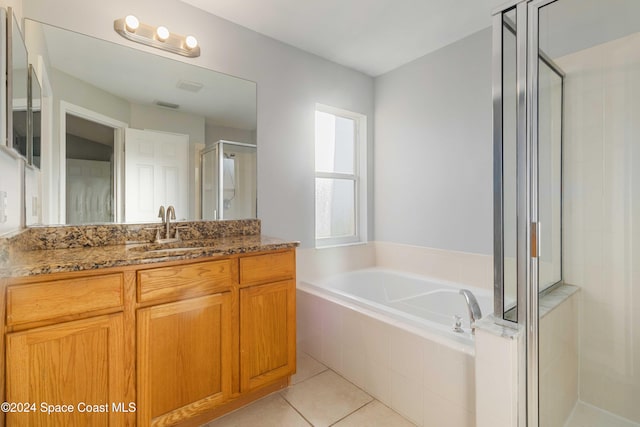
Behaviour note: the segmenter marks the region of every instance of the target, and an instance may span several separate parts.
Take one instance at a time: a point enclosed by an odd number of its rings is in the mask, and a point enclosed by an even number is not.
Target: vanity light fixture
[[[197,39],[193,36],[190,35],[185,38],[185,46],[189,49],[195,49],[198,45]]]
[[[188,57],[196,57],[200,56],[200,49],[197,40],[194,36],[184,36],[170,32],[165,26],[157,26],[157,27],[142,23],[133,15],[128,15],[127,17],[118,19],[114,21],[114,29],[123,37],[136,42],[168,51],[174,53]]]
[[[125,19],[125,21],[126,29],[131,32],[135,32],[139,27],[139,20],[133,15],[128,15]]]
[[[164,42],[165,41],[169,38],[170,34],[169,30],[166,27],[162,26],[158,26],[156,30],[156,35],[159,40]]]

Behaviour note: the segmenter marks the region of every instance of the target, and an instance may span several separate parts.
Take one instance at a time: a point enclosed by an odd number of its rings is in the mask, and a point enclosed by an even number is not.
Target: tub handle
[[[454,322],[453,331],[459,333],[460,333],[464,332],[462,328],[462,317],[458,315],[454,315]]]

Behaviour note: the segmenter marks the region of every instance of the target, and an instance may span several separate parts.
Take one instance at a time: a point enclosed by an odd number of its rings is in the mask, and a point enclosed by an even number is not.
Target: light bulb
[[[185,41],[185,45],[186,45],[188,49],[194,49],[198,44],[197,39],[193,36],[190,35],[186,37]]]
[[[131,32],[135,32],[138,29],[139,25],[139,20],[133,15],[127,15],[125,19],[126,29]]]
[[[166,27],[162,26],[158,26],[156,30],[156,35],[159,40],[164,41],[168,39],[170,35],[169,31]]]

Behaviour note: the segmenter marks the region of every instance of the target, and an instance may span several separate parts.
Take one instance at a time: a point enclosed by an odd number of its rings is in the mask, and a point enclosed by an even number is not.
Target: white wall
[[[4,192],[7,194],[6,199],[7,204],[5,212],[6,217],[6,221],[0,223],[0,236],[15,231],[20,227],[21,191],[23,178],[22,169],[22,160],[17,160],[12,156],[0,149],[0,192]],[[0,0],[0,8],[12,7],[20,23],[22,14],[22,4],[20,0]],[[6,139],[5,129],[1,131],[0,144],[4,144]],[[4,201],[0,199],[0,204]]]
[[[491,29],[486,29],[377,78],[375,82],[375,233],[376,240],[387,241],[442,249],[484,254],[493,254],[492,201],[492,116],[491,93]]]
[[[258,123],[257,128],[259,193],[258,215],[262,220],[263,233],[302,241],[303,246],[312,246],[314,238],[314,109],[317,102],[365,114],[369,117],[369,145],[373,134],[373,80],[368,76],[327,61],[241,27],[175,0],[152,1],[144,0],[133,2],[122,0],[91,2],[80,0],[65,0],[53,2],[46,0],[25,0],[23,6],[24,16],[118,43],[133,46],[113,30],[113,20],[134,13],[145,23],[166,25],[173,31],[183,34],[193,33],[201,43],[202,56],[196,59],[186,59],[139,45],[134,47],[257,82],[258,94]]]
[[[225,140],[245,143],[254,144],[256,143],[256,135],[254,130],[240,129],[216,125],[211,123],[206,123],[206,144],[209,145],[214,143],[219,140]]]
[[[0,192],[5,192],[7,196],[6,200],[7,204],[5,212],[6,218],[6,222],[0,222],[0,236],[9,233],[18,229],[20,225],[20,207],[21,199],[20,195],[22,174],[20,164],[21,160],[17,160],[4,151],[0,150]],[[4,201],[0,199],[0,204]]]

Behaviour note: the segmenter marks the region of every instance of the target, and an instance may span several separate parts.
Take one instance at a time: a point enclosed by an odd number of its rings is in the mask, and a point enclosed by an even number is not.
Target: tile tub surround
[[[372,317],[370,313],[332,301],[305,291],[298,288],[297,296],[298,308],[298,344],[300,349],[338,373],[418,426],[452,425],[451,426],[475,426],[474,351],[465,346],[466,351],[434,341],[418,328],[400,329],[396,323]]]
[[[259,220],[220,222],[225,224],[212,224],[217,221],[181,223],[193,227],[193,231],[184,230],[182,241],[162,246],[155,246],[149,242],[154,238],[133,241],[122,240],[128,226],[132,228],[129,236],[142,237],[135,232],[146,225],[65,226],[28,229],[4,243],[4,256],[0,256],[0,277],[17,277],[51,273],[90,270],[102,268],[180,260],[185,260],[208,256],[220,256],[297,247],[300,243],[259,235]],[[81,235],[80,239],[85,239],[86,246],[78,247],[76,243],[71,242],[77,235]],[[167,251],[153,249],[169,249],[173,247],[184,248],[179,250]],[[116,236],[113,241],[102,234],[105,229],[107,235]],[[258,234],[242,234],[257,230]],[[63,241],[59,243],[52,235]],[[57,249],[42,249],[43,246]],[[196,237],[188,241],[187,237]],[[35,245],[29,246],[29,241]]]
[[[492,315],[488,315],[476,323],[475,348],[476,348],[475,365],[476,427],[510,427],[518,425],[518,408],[520,403],[518,399],[519,387],[518,379],[519,357],[524,348],[524,334],[523,328],[497,318]]]
[[[376,254],[376,266],[388,268],[423,275],[436,279],[469,285],[493,291],[493,255],[488,255],[471,253],[385,242],[374,242]]]
[[[539,383],[540,427],[565,425],[578,399],[579,348],[578,344],[579,332],[579,321],[580,292],[576,286],[565,285],[558,288],[541,298],[540,303],[539,342]]]
[[[358,308],[331,301],[298,289],[298,342],[301,349],[328,366],[419,426],[443,425],[460,426],[475,426],[475,362],[472,348],[452,348],[433,336],[429,337],[421,330],[403,331],[394,324],[370,316]],[[493,256],[442,250],[388,242],[370,242],[366,244],[335,248],[307,249],[298,250],[297,274],[299,281],[313,281],[328,276],[356,269],[371,267],[382,267],[493,290]]]
[[[342,273],[348,271],[372,267],[382,267],[426,276],[431,278],[469,285],[493,291],[493,257],[489,255],[478,254],[446,250],[387,242],[375,241],[370,243],[317,249],[313,248],[298,249],[297,265],[298,277],[307,280],[321,279],[327,276]]]

